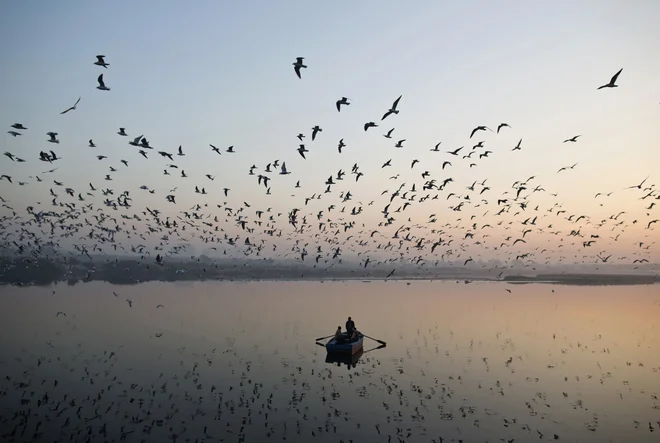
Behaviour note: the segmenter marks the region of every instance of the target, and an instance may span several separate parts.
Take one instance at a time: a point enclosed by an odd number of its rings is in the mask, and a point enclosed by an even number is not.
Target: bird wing
[[[622,68],[611,78],[610,83],[611,84],[613,85],[616,81],[618,77],[621,73],[623,68]]]
[[[103,74],[100,74],[97,80],[99,84],[99,86],[104,87],[105,87],[105,85],[103,79]]]
[[[300,70],[300,66],[296,65],[294,68],[295,73],[297,74],[298,78],[301,78]]]
[[[402,97],[402,95],[400,96],[393,102],[392,109],[396,109],[400,100]]]

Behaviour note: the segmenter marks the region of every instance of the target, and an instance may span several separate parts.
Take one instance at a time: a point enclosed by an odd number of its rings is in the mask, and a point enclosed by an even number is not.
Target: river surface
[[[0,287],[0,442],[143,442],[244,442],[278,441],[301,442],[525,442],[536,441],[649,443],[660,437],[660,285],[595,287],[542,284],[512,285],[492,282],[354,281],[346,282],[254,282],[148,283],[131,286],[115,286],[99,282],[48,287]],[[377,341],[365,339],[364,352],[354,365],[326,361],[326,352],[314,339],[332,334],[338,325],[344,326],[347,316],[352,316],[359,331],[388,344],[379,350]]]

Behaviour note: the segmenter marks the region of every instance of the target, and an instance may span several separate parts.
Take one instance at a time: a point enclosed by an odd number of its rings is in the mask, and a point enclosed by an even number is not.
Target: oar
[[[365,354],[369,352],[381,349],[386,347],[386,345],[379,345],[376,347],[372,348],[362,352]]]
[[[326,339],[334,336],[334,334],[332,335],[330,335],[326,337],[317,338],[316,341],[318,341]]]
[[[386,345],[386,342],[370,337],[364,334],[362,334],[363,336],[373,340],[383,345]]]

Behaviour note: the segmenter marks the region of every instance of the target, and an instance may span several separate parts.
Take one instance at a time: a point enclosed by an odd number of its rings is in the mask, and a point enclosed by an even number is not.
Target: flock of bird
[[[183,147],[154,147],[144,134],[131,133],[124,127],[114,129],[120,147],[101,152],[92,138],[85,154],[105,171],[84,189],[69,176],[58,175],[59,164],[67,161],[57,149],[63,143],[55,129],[46,131],[48,147],[35,154],[12,147],[13,139],[38,134],[32,141],[38,145],[40,131],[23,122],[11,123],[3,161],[0,165],[0,236],[4,248],[28,259],[50,254],[60,256],[127,253],[137,254],[149,264],[157,256],[157,264],[166,266],[171,257],[183,253],[191,243],[222,256],[295,259],[320,268],[330,268],[347,257],[357,259],[363,268],[378,266],[394,270],[401,262],[429,268],[440,265],[486,266],[481,257],[495,257],[502,263],[496,273],[515,267],[535,268],[537,263],[615,263],[637,265],[648,263],[656,243],[654,229],[659,220],[653,214],[660,192],[647,176],[625,190],[637,207],[637,216],[613,209],[610,216],[599,220],[575,208],[564,208],[561,195],[546,188],[538,176],[511,177],[511,189],[495,190],[484,176],[469,179],[450,173],[460,163],[478,174],[479,166],[492,156],[511,155],[526,148],[521,138],[504,151],[494,146],[493,138],[514,131],[515,124],[477,125],[466,135],[466,145],[444,150],[439,142],[428,149],[438,156],[437,164],[425,164],[413,153],[409,164],[400,164],[387,154],[365,167],[349,160],[345,169],[328,172],[314,183],[300,183],[291,159],[276,159],[250,166],[245,172],[253,181],[253,186],[272,198],[272,204],[256,206],[240,197],[240,190],[222,182],[220,173],[207,173],[203,177],[189,176],[183,166],[184,159],[193,153]],[[121,179],[114,179],[130,166],[133,173],[149,168],[161,169],[171,186],[160,190],[145,184],[136,189],[122,189]],[[383,124],[393,122],[406,107],[401,95],[382,111],[382,117],[361,124],[378,144],[383,137],[392,144],[395,127],[378,134]],[[313,146],[323,138],[322,125],[297,133],[297,152],[303,162],[312,160]],[[3,196],[8,188],[39,186],[45,201],[22,208],[20,197],[11,201]],[[370,184],[369,171],[377,168],[394,170],[378,199],[361,201]],[[243,156],[249,147],[219,147],[209,142],[207,155]],[[177,209],[133,204],[135,192],[154,194],[163,203]],[[629,244],[629,255],[607,253],[623,233],[634,230],[633,235],[620,238]],[[293,64],[295,75],[303,82],[302,70],[309,68],[299,56]],[[336,111],[344,115],[352,102],[345,96],[336,101]],[[81,97],[60,113],[66,118],[79,111]],[[343,138],[337,142],[337,155],[346,156],[350,142]],[[100,73],[97,88],[103,94],[113,93]],[[104,55],[98,55],[94,64],[112,73]],[[573,163],[557,169],[556,174],[570,174],[580,163]],[[601,89],[616,88],[621,69]],[[415,182],[401,180],[402,170],[415,172]],[[610,190],[594,195],[603,205],[611,194]],[[292,193],[297,204],[282,208],[284,199]],[[406,149],[406,137],[393,142],[394,149]],[[194,190],[197,200],[192,203],[182,189]],[[563,143],[579,143],[581,134],[567,138]],[[120,139],[128,139],[129,151],[121,146]],[[292,176],[296,184],[290,183],[279,176]],[[47,168],[40,173],[37,161]],[[31,165],[26,175],[23,163]],[[576,175],[565,179],[579,182]],[[153,156],[160,157],[164,163],[157,163]],[[22,191],[12,189],[12,196]]]

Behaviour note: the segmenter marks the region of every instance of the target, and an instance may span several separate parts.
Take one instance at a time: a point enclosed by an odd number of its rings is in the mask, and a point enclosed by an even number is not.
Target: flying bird
[[[59,141],[57,138],[58,133],[52,132],[48,132],[47,135],[51,138],[47,141],[49,142],[54,143],[59,143]]]
[[[381,121],[388,117],[389,115],[394,114],[398,114],[400,110],[396,110],[399,102],[402,97],[402,95],[401,95],[394,101],[391,107],[383,116],[381,120]]]
[[[636,188],[641,190],[643,185],[647,181],[650,176],[650,173],[640,184],[628,187],[624,189],[631,189]]]
[[[316,136],[318,132],[322,132],[322,128],[321,128],[317,125],[312,128],[312,141],[314,141]]]
[[[614,88],[619,86],[615,84],[617,80],[623,69],[622,67],[610,80],[609,83],[608,83],[597,88],[599,90],[605,88]]]
[[[301,74],[300,69],[303,68],[307,68],[307,66],[303,64],[304,57],[297,57],[295,62],[293,64],[295,73],[299,77],[297,78],[301,78]]]
[[[336,102],[336,107],[339,113],[340,111],[340,106],[343,105],[350,105],[350,103],[348,101],[349,99],[345,97],[342,97],[341,99]]]
[[[563,141],[563,143],[572,142],[576,142],[577,140],[581,135],[577,135]]]
[[[478,131],[482,131],[489,130],[492,132],[492,130],[486,126],[477,126],[477,127],[473,129],[471,133],[470,138],[472,138],[474,134]]]
[[[498,125],[497,132],[498,134],[502,128],[506,127],[510,128],[510,125],[506,123],[500,123],[502,124]]]
[[[65,114],[69,112],[70,111],[75,110],[78,103],[80,102],[81,98],[82,97],[79,97],[73,106],[72,106],[65,110],[61,112],[61,114]]]
[[[96,55],[97,61],[93,63],[96,65],[101,66],[107,69],[107,68],[109,65],[109,64],[105,62],[104,57],[106,56],[102,55]]]
[[[105,91],[110,91],[110,88],[106,87],[106,86],[103,80],[103,74],[100,74],[97,80],[99,84],[99,86],[97,86],[97,89]]]

